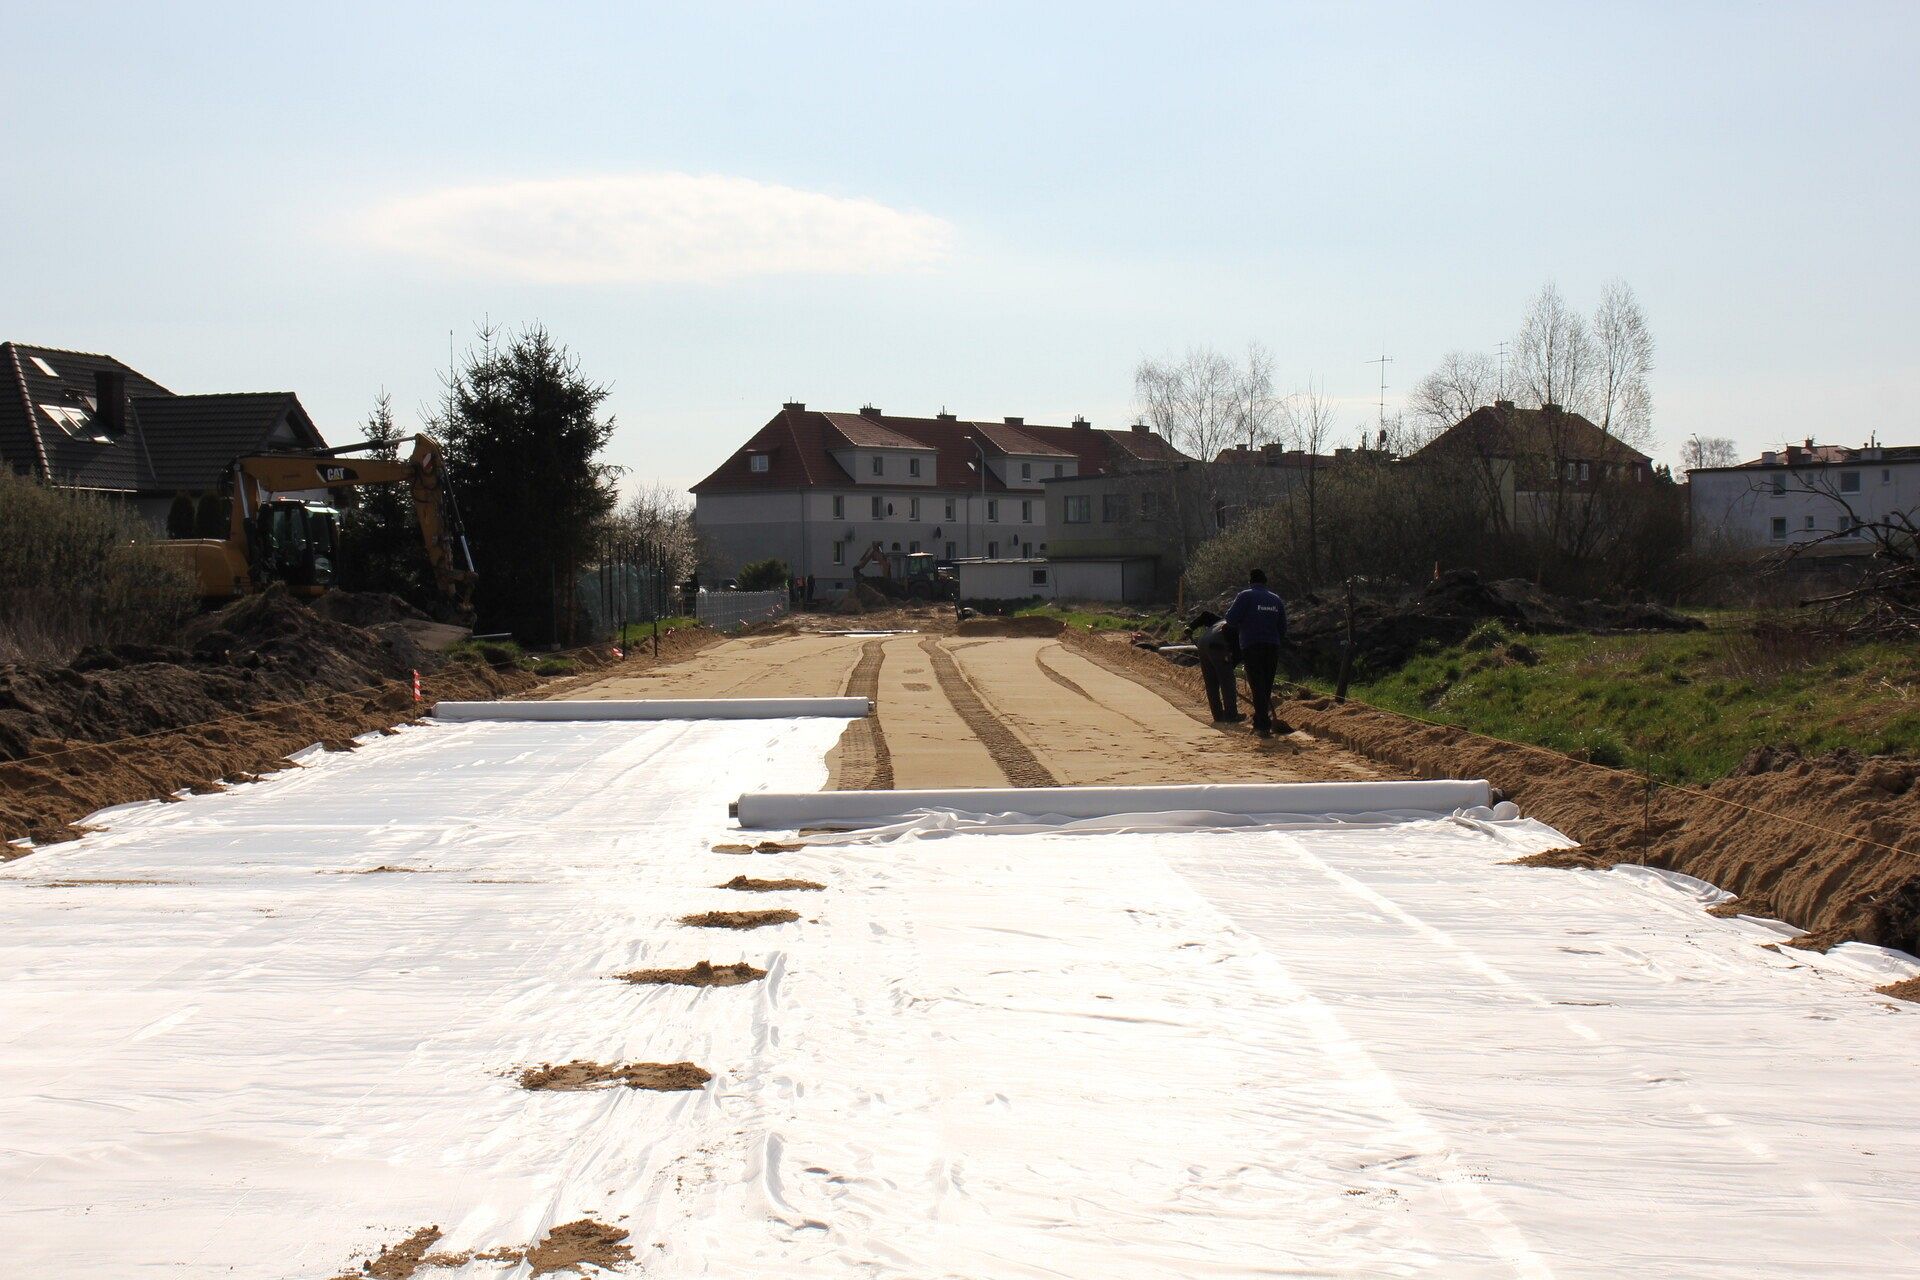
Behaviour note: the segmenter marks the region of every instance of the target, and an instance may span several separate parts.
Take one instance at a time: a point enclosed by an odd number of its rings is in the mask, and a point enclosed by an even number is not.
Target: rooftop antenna
[[[1497,348],[1499,365],[1498,388],[1498,399],[1508,399],[1506,380],[1506,367],[1509,342],[1502,340],[1496,344]]]
[[[1386,374],[1386,365],[1393,362],[1392,358],[1387,356],[1383,352],[1382,356],[1374,360],[1370,360],[1364,363],[1376,364],[1380,365],[1379,404],[1379,419],[1378,426],[1384,433],[1384,398],[1387,387]]]

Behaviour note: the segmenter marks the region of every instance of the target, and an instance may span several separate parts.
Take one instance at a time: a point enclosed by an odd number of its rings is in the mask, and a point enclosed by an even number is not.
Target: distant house
[[[692,489],[704,574],[726,578],[749,562],[777,557],[798,577],[814,576],[818,592],[831,595],[851,587],[854,568],[875,542],[888,551],[927,552],[942,560],[1022,558],[1046,555],[1049,533],[1046,482],[1181,458],[1166,442],[1143,426],[1122,430],[1097,429],[1082,418],[1067,426],[1034,425],[1014,416],[995,422],[961,420],[945,412],[929,418],[888,415],[869,405],[854,413],[810,410],[802,403],[789,403]]]
[[[1789,549],[1800,544],[1820,542],[1817,552],[1823,558],[1868,554],[1872,546],[1858,531],[1862,524],[1876,524],[1899,512],[1920,521],[1920,446],[1818,445],[1809,437],[1803,445],[1765,452],[1757,459],[1731,467],[1695,469],[1688,473],[1692,541],[1696,550],[1748,552]]]
[[[111,356],[0,342],[0,466],[58,487],[96,492],[129,501],[155,529],[176,536],[225,535],[227,521],[226,489],[233,460],[245,455],[282,449],[324,448],[326,443],[292,392],[177,395]]]
[[[1409,458],[1411,465],[1449,465],[1458,471],[1462,483],[1471,487],[1497,525],[1522,528],[1545,523],[1553,507],[1579,501],[1610,486],[1647,483],[1654,479],[1653,461],[1581,415],[1550,404],[1534,409],[1520,409],[1511,401],[1501,400],[1476,409]]]
[[[1053,562],[1111,560],[1143,561],[1149,568],[1146,585],[1137,587],[1130,572],[1126,596],[1085,596],[1090,599],[1173,599],[1191,553],[1252,509],[1277,503],[1305,482],[1313,470],[1327,470],[1346,461],[1350,451],[1315,456],[1274,446],[1260,450],[1240,446],[1221,451],[1211,464],[1185,459],[1129,466],[1093,475],[1050,479],[1046,483],[1050,558]]]

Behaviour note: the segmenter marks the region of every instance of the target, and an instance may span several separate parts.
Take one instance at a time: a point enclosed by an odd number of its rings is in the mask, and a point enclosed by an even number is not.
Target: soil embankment
[[[85,651],[65,666],[0,665],[0,841],[52,842],[78,834],[69,824],[100,808],[168,796],[183,789],[205,792],[285,767],[287,754],[315,743],[349,751],[352,738],[412,719],[434,701],[517,697],[542,686],[543,680],[515,666],[492,666],[470,654],[446,658],[419,645],[420,618],[392,598],[334,595],[311,608],[276,588],[189,621],[171,647],[129,645]],[[579,666],[599,669],[608,661],[602,652],[583,651],[573,656]],[[661,655],[663,661],[705,641],[685,636]],[[421,672],[424,702],[413,701],[412,675]],[[0,845],[0,857],[18,856],[21,847]],[[642,670],[651,658],[638,655],[626,665]]]
[[[1580,841],[1583,848],[1557,862],[1593,866],[1632,862],[1685,873],[1737,894],[1740,912],[1778,918],[1807,931],[1801,942],[1818,948],[1857,939],[1920,954],[1920,854],[1920,763],[1839,752],[1810,759],[1788,748],[1758,750],[1729,777],[1700,788],[1648,787],[1632,773],[1601,768],[1546,749],[1498,741],[1450,727],[1429,725],[1386,711],[1320,697],[1294,697],[1281,712],[1296,726],[1413,776],[1486,778],[1533,815]],[[1075,642],[1182,702],[1202,695],[1199,673],[1126,646],[1083,637]]]

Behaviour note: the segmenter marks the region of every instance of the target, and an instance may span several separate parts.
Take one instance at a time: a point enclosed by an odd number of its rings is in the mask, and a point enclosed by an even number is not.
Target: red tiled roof
[[[775,416],[716,469],[692,488],[693,493],[789,490],[855,483],[830,453],[847,447],[931,449],[937,455],[933,489],[979,490],[982,480],[976,468],[976,445],[990,457],[1009,455],[1076,460],[1079,475],[1093,475],[1135,464],[1183,460],[1183,456],[1154,433],[1138,428],[1123,430],[967,421],[951,417],[923,418],[813,411],[791,406]],[[767,471],[752,471],[751,455],[768,454]],[[1005,491],[1005,486],[989,472],[985,486],[988,492]]]

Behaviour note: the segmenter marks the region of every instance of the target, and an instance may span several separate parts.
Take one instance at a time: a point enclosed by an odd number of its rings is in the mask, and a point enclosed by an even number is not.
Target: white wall
[[[1850,465],[1791,469],[1783,467],[1696,471],[1689,475],[1693,544],[1698,551],[1730,546],[1758,550],[1793,546],[1838,530],[1849,506],[1859,518],[1870,521],[1894,511],[1913,511],[1920,506],[1920,462],[1864,462]],[[1842,473],[1858,472],[1861,488],[1855,493],[1839,492]],[[1784,536],[1774,536],[1774,520],[1785,520]],[[1783,478],[1785,493],[1773,492],[1774,477]]]

